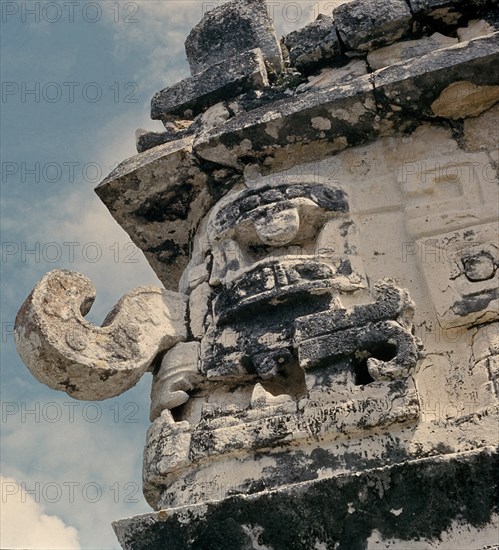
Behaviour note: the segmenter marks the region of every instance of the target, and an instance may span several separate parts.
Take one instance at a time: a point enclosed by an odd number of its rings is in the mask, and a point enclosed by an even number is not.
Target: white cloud
[[[0,543],[2,548],[15,549],[19,548],[28,549],[60,549],[69,550],[81,548],[78,539],[78,532],[74,527],[68,526],[57,516],[47,515],[40,504],[30,495],[25,493],[13,478],[0,477],[0,481],[2,488],[2,503],[0,509],[0,522],[1,528]]]
[[[41,385],[39,394],[32,392],[23,399],[4,403],[2,435],[3,474],[10,479],[10,495],[16,491],[11,487],[13,478],[31,495],[45,514],[57,516],[78,529],[80,544],[86,549],[118,549],[119,545],[111,526],[112,521],[146,512],[150,510],[141,493],[141,473],[142,452],[148,421],[150,375],[136,387],[120,398],[94,403],[73,400],[63,393],[44,389]],[[2,485],[2,508],[8,495]],[[1,537],[0,548],[10,548]],[[16,495],[8,497],[9,502],[16,499]],[[49,544],[43,548],[52,549]]]

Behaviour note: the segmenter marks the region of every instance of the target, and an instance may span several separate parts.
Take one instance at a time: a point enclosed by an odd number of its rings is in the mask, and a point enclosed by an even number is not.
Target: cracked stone
[[[435,50],[448,47],[458,43],[458,39],[445,36],[439,33],[434,33],[433,35],[416,40],[412,40],[400,42],[369,52],[367,56],[367,61],[372,70],[377,70],[405,60],[425,55]]]

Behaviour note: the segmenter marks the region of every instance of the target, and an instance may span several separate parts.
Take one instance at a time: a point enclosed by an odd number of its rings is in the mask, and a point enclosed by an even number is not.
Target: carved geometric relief
[[[416,247],[433,301],[437,316],[442,327],[447,328],[488,322],[499,317],[499,269],[498,223],[489,223],[418,240]]]
[[[405,164],[399,174],[399,182],[404,192],[406,224],[410,234],[416,237],[431,235],[476,224],[479,221],[487,221],[497,218],[497,183],[495,171],[486,153],[471,154],[460,153],[443,155]]]

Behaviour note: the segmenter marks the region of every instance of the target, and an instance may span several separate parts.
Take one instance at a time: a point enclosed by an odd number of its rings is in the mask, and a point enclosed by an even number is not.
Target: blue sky
[[[98,324],[126,291],[137,286],[160,283],[145,260],[97,198],[92,189],[121,161],[135,154],[134,132],[139,127],[160,130],[162,124],[149,120],[149,100],[157,90],[189,76],[183,43],[190,30],[216,2],[151,0],[133,1],[1,1],[1,169],[1,328],[1,389],[2,411],[1,421],[2,529],[0,547],[47,548],[119,548],[110,524],[112,520],[150,511],[141,493],[142,454],[148,422],[150,374],[125,395],[99,403],[76,402],[64,393],[52,391],[35,380],[17,356],[11,332],[17,310],[38,280],[55,267],[75,270],[91,278],[97,290],[97,299],[88,318]],[[329,13],[338,2],[272,2],[268,6],[274,13],[279,34],[304,26],[320,12]]]

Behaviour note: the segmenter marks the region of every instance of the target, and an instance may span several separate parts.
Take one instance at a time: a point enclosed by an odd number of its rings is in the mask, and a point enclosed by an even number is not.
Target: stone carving
[[[144,460],[144,494],[154,508],[186,505],[207,498],[205,480],[230,463],[233,494],[255,491],[247,475],[248,459],[233,462],[241,446],[248,446],[254,451],[299,444],[304,445],[320,436],[335,439],[376,426],[413,422],[418,418],[419,408],[411,377],[420,355],[420,344],[412,333],[413,304],[407,292],[388,279],[375,284],[373,302],[359,253],[355,225],[350,217],[348,198],[342,189],[320,181],[298,183],[291,181],[231,191],[207,215],[194,242],[194,254],[184,277],[192,309],[202,313],[201,320],[191,315],[190,329],[200,340],[191,363],[187,358],[180,364],[169,359],[172,353],[186,344],[180,344],[165,356],[162,366],[153,383],[153,395],[169,395],[161,401],[153,397],[152,420]],[[276,482],[272,475],[259,471],[258,475],[268,487]],[[195,390],[188,401],[187,393],[167,393],[178,388]],[[184,377],[181,382],[171,382],[179,371]],[[174,411],[176,420],[169,411],[183,402],[183,407]],[[199,373],[194,371],[199,352]],[[187,487],[183,481],[187,477],[192,481]],[[158,450],[158,441],[166,443]]]
[[[374,355],[367,357],[367,371],[373,380],[389,380],[407,377],[415,367],[419,356],[419,344],[412,334],[412,321],[414,305],[407,292],[398,288],[391,281],[383,281],[374,286],[379,298],[374,303],[354,306],[348,309],[338,308],[316,315],[308,315],[297,320],[297,333],[295,337],[299,349],[300,365],[307,369],[326,360],[370,352]],[[384,357],[384,361],[376,357],[377,353]],[[390,359],[386,358],[389,353],[395,356]]]
[[[499,247],[497,241],[497,222],[455,231],[418,241],[417,245],[421,253],[420,257],[440,323],[445,327],[453,327],[472,324],[483,324],[497,319],[499,315]]]
[[[182,295],[153,287],[138,288],[127,293],[116,305],[103,322],[102,327],[96,327],[84,319],[95,299],[95,291],[90,280],[77,273],[65,270],[54,270],[46,275],[36,286],[19,311],[15,325],[15,338],[19,354],[32,373],[41,381],[53,389],[61,390],[78,399],[97,400],[104,399],[118,395],[135,385],[160,353],[187,338],[185,323],[186,300]]]
[[[410,0],[353,0],[283,39],[284,58],[263,0],[233,0],[214,9],[194,28],[185,45],[193,76],[157,93],[150,113],[165,123],[165,133],[138,132],[138,155],[120,164],[95,191],[146,257],[168,291],[149,287],[128,292],[98,328],[84,320],[95,294],[88,279],[65,270],[48,273],[26,300],[16,321],[16,340],[21,357],[41,382],[81,399],[102,399],[126,391],[148,370],[153,373],[150,419],[143,466],[144,496],[158,512],[154,517],[121,522],[116,530],[125,548],[143,548],[179,536],[178,548],[213,548],[212,530],[233,520],[234,548],[366,548],[369,532],[356,530],[364,521],[366,503],[383,501],[386,479],[397,479],[389,493],[401,510],[389,507],[382,520],[387,532],[409,541],[406,516],[414,517],[414,490],[405,491],[405,479],[433,484],[431,475],[457,483],[454,462],[490,477],[498,414],[499,377],[497,364],[498,258],[495,221],[497,217],[497,155],[493,134],[497,113],[497,21],[487,0]],[[248,527],[243,512],[265,501],[271,510],[273,497],[287,501],[296,494],[305,506],[296,520],[305,534],[284,545],[263,519]],[[418,531],[418,536],[440,534],[477,499],[471,494]],[[317,503],[332,499],[339,502],[333,520],[322,517],[317,537],[305,524],[305,512],[317,516]],[[486,503],[480,520],[468,519],[475,526],[491,522],[491,504]],[[174,536],[160,531],[175,522]],[[202,522],[219,514],[215,527]]]

